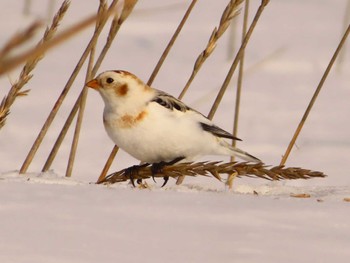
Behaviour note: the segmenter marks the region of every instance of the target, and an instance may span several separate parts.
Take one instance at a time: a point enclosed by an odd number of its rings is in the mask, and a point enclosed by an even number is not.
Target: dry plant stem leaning
[[[244,162],[240,163],[234,162],[223,163],[219,162],[199,162],[197,163],[182,163],[169,166],[165,166],[162,170],[162,172],[154,175],[156,177],[169,177],[176,178],[180,176],[195,176],[199,175],[204,176],[212,176],[221,181],[221,174],[228,174],[226,175],[234,174],[238,177],[246,176],[249,177],[254,177],[269,180],[286,180],[301,179],[322,178],[327,176],[321,172],[315,171],[307,169],[292,167],[287,168],[283,166],[278,166],[270,168],[262,163],[255,163],[253,164]],[[132,179],[132,180],[139,179],[147,179],[152,177],[152,171],[150,166],[140,168],[131,179],[126,172],[126,169],[108,175],[105,179],[96,183],[102,183],[111,184],[126,181]]]
[[[350,21],[350,0],[348,0],[347,3],[347,5],[345,9],[345,13],[343,21],[343,31],[345,31]],[[346,52],[345,46],[340,53],[338,59],[338,69],[341,69]]]
[[[188,18],[193,8],[197,2],[197,0],[192,0],[192,1],[187,10],[176,30],[169,42],[158,61],[156,66],[153,71],[147,83],[148,85],[152,85],[152,84],[168,54],[170,51],[177,38]]]
[[[7,118],[10,112],[10,108],[14,102],[17,97],[24,96],[28,94],[29,90],[21,91],[24,85],[31,79],[33,75],[31,73],[34,69],[38,63],[44,56],[44,54],[40,54],[35,57],[30,58],[25,64],[21,72],[18,80],[12,86],[8,94],[2,101],[0,105],[0,129],[4,126]],[[54,17],[50,27],[45,30],[43,37],[37,45],[38,46],[50,40],[54,35],[69,6],[70,2],[66,0],[62,4],[56,15]],[[25,36],[31,36],[37,27],[37,25],[35,24],[25,31],[28,33],[18,35],[18,36],[13,38],[4,48],[1,52],[5,52],[4,55],[12,49],[11,47],[15,47],[19,45],[28,38]]]
[[[242,86],[243,79],[244,65],[245,50],[243,50],[241,58],[239,63],[237,85],[236,95],[235,108],[234,116],[233,129],[233,136],[237,138],[238,126],[239,114],[240,106],[240,102]],[[247,31],[248,18],[249,8],[249,0],[245,1],[244,13],[242,31],[242,39],[241,37],[242,44]],[[232,140],[232,146],[236,147],[236,140]],[[234,161],[234,157],[231,157],[231,161]]]
[[[244,65],[245,51],[243,50],[239,65],[238,72],[237,86],[236,93],[235,109],[234,113],[233,130],[233,135],[234,137],[238,137],[237,132],[238,134],[238,123],[239,117],[240,103],[242,87],[243,79]],[[244,14],[243,21],[242,32],[242,36],[241,38],[243,43],[247,30],[248,18],[249,4],[249,0],[245,0]],[[232,189],[234,176],[229,175],[226,184],[228,185],[229,189]],[[232,140],[232,146],[236,148],[236,140]],[[231,159],[232,163],[235,159],[236,158],[232,155]]]
[[[224,34],[231,23],[232,19],[239,14],[238,6],[244,1],[242,0],[231,0],[223,11],[218,28],[215,27],[210,37],[206,47],[200,54],[197,58],[195,62],[194,67],[190,76],[188,80],[183,89],[178,97],[180,99],[182,99],[189,88],[193,80],[206,60],[214,51],[218,41],[220,37]],[[182,176],[180,176],[177,181],[177,184],[181,184],[185,178]]]
[[[1,61],[0,59],[0,75],[1,75],[13,69],[24,62],[31,58],[44,53],[50,49],[60,44],[68,39],[89,26],[95,22],[97,18],[97,15],[93,15],[83,20],[63,31],[51,40],[44,43],[34,48],[28,50],[17,56],[7,60]],[[107,17],[115,13],[116,11],[115,7],[109,9],[107,13]]]
[[[262,0],[261,4],[258,9],[252,23],[249,28],[242,44],[235,58],[220,90],[208,115],[208,118],[211,119],[213,118],[219,105],[226,90],[229,84],[241,57],[246,46],[261,15],[264,10],[264,9],[269,2],[269,0]]]
[[[29,26],[24,30],[12,36],[3,47],[0,51],[0,61],[2,64],[4,60],[6,60],[8,54],[13,50],[18,47],[22,45],[31,39],[35,33],[41,25],[43,24],[38,21],[36,21]]]
[[[231,0],[226,7],[222,15],[218,28],[214,28],[214,29],[210,37],[206,47],[198,57],[196,61],[192,72],[188,80],[180,94],[178,98],[182,99],[203,64],[210,55],[211,55],[215,48],[219,39],[225,32],[229,26],[232,20],[235,16],[239,14],[238,7],[244,0]]]
[[[294,145],[309,114],[316,100],[331,69],[334,63],[350,32],[350,24],[349,24],[341,40],[338,45],[338,46],[333,55],[321,79],[305,112],[287,148],[285,154],[284,154],[280,164],[283,165],[285,164]]]
[[[62,129],[43,167],[42,172],[46,172],[51,166],[54,159],[55,158],[60,147],[76,114],[77,113],[81,103],[81,99],[87,91],[84,87],[75,103]],[[106,22],[104,14],[106,13],[107,9],[107,5],[106,0],[100,0],[100,3],[97,16],[98,17],[95,28],[95,32],[98,31],[101,26]],[[91,54],[90,53],[90,58],[88,66],[87,74],[85,79],[88,80],[92,78],[92,72],[91,74],[92,69],[91,69],[93,61]],[[95,52],[95,46],[97,41],[97,37],[90,52]],[[76,144],[74,137],[73,139],[72,145]],[[70,157],[69,160],[73,160]],[[67,177],[67,171],[66,174]],[[75,147],[77,146],[72,146]]]
[[[197,1],[198,0],[192,0],[191,4],[190,4],[177,28],[169,42],[162,54],[155,67],[147,83],[147,85],[152,85],[153,82],[165,60],[178,36],[187,20],[191,12]],[[119,149],[120,148],[116,145],[115,145],[112,150],[97,181],[98,182],[103,180],[106,176],[108,172]]]
[[[92,67],[93,60],[90,60],[89,67],[90,71],[88,70],[86,78],[85,83],[93,77],[97,72],[114,39],[123,23],[131,13],[137,1],[133,0],[124,1],[124,5],[120,17],[118,14],[114,16],[108,36],[107,41],[96,62],[93,68]],[[71,150],[67,168],[66,172],[66,176],[69,177],[71,176],[75,158],[81,127],[83,117],[85,108],[87,93],[87,88],[84,86],[80,97],[79,98],[80,106],[74,135]]]
[[[84,87],[78,99],[79,103],[79,111],[76,124],[70,153],[67,166],[66,173],[66,178],[71,176],[77,149],[80,132],[81,127],[82,123],[83,115],[85,109],[87,93],[87,89]],[[85,83],[91,78],[91,74],[92,68],[94,61],[95,50],[97,39],[96,39],[92,46],[91,50],[85,79]],[[107,10],[107,5],[105,0],[100,0],[100,3],[98,11],[98,17],[96,21],[95,30],[98,30],[99,25],[103,18],[104,14]]]
[[[37,137],[25,160],[20,170],[20,173],[25,173],[27,170],[44,137],[46,134],[48,129],[52,123],[58,111],[73,83],[85,61],[93,46],[96,40],[100,34],[110,14],[115,13],[115,7],[118,1],[114,0],[111,4],[109,9],[100,21],[98,29],[94,33],[86,48],[78,62],[74,70],[61,93],[49,115]],[[92,22],[95,22],[97,18],[97,14],[92,17]],[[86,21],[84,25],[88,22],[89,26],[91,23],[90,19],[89,21]],[[43,50],[47,50],[44,47]]]

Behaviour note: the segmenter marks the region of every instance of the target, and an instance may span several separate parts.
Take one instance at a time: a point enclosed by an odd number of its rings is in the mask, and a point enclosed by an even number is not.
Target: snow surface
[[[84,68],[75,83],[26,175],[18,175],[18,171],[36,136],[80,56],[92,33],[92,27],[48,53],[35,70],[33,79],[25,87],[31,89],[29,96],[17,100],[13,106],[6,125],[0,132],[0,262],[224,262],[346,262],[350,255],[349,203],[343,200],[350,197],[350,181],[348,164],[350,151],[350,103],[350,63],[349,40],[347,44],[342,63],[332,70],[286,165],[323,171],[329,176],[324,179],[270,183],[262,180],[243,178],[236,179],[233,191],[228,191],[223,184],[212,178],[188,178],[183,185],[176,187],[172,179],[164,189],[150,181],[151,188],[146,190],[134,189],[127,184],[104,186],[94,184],[113,146],[103,129],[102,118],[103,102],[97,93],[90,92],[72,179],[64,177],[71,142],[72,128],[50,171],[44,174],[40,172],[48,152],[84,83]],[[277,165],[343,33],[343,21],[348,0],[324,0],[270,1],[266,8],[247,48],[239,136],[244,140],[239,146],[270,164]],[[139,2],[135,11],[123,26],[100,70],[126,69],[147,80],[189,2],[149,0]],[[227,1],[200,0],[159,74],[153,86],[177,95],[186,82],[197,56],[203,49],[212,30],[218,23]],[[230,66],[228,55],[228,37],[224,36],[219,42],[217,49],[200,71],[184,101],[206,115]],[[38,16],[46,19],[47,1],[35,0],[33,4],[31,16],[22,16],[23,1],[9,1],[1,4],[2,16],[0,46],[15,32]],[[62,29],[94,12],[99,1],[74,0],[62,25]],[[235,89],[233,84],[213,120],[220,126],[231,131]],[[118,170],[138,162],[121,151],[111,169]],[[11,82],[17,78],[20,68],[0,80],[0,98],[5,95]],[[254,14],[260,1],[251,1],[250,19]],[[311,198],[294,198],[290,194],[309,194]]]

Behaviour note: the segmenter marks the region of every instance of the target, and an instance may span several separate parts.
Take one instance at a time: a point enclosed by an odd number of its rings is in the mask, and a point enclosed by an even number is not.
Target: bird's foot
[[[173,160],[168,162],[160,161],[162,162],[152,164],[151,169],[152,177],[155,182],[155,175],[163,173],[163,169],[165,166],[172,165],[184,159],[186,157],[178,157]],[[164,187],[167,183],[169,179],[169,177],[168,176],[164,176],[164,181],[161,187]]]
[[[125,176],[129,178],[131,183],[133,187],[136,187],[134,182],[135,178],[135,176],[137,176],[140,169],[141,168],[145,167],[149,165],[147,162],[146,164],[138,165],[134,165],[125,169]],[[139,177],[136,181],[138,185],[142,185],[142,179],[140,178]]]

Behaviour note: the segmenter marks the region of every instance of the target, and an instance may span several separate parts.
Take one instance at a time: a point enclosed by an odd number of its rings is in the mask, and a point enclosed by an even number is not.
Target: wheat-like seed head
[[[171,177],[176,178],[180,176],[212,176],[221,181],[221,174],[236,174],[237,177],[243,177],[243,176],[260,178],[267,180],[286,180],[301,179],[322,178],[327,176],[321,172],[295,167],[276,166],[271,168],[263,163],[230,162],[226,163],[218,162],[198,162],[196,163],[182,163],[163,167],[160,173],[154,175],[154,177]],[[97,183],[102,183],[111,184],[126,181],[131,179],[129,174],[127,173],[127,169],[123,169],[123,170],[110,174],[103,180]],[[133,173],[133,179],[147,179],[152,177],[152,171],[150,166],[142,166]]]

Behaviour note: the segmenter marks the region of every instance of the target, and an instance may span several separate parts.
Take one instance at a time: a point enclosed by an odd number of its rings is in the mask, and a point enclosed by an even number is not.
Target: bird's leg
[[[155,175],[162,172],[163,167],[167,166],[168,165],[172,165],[184,159],[186,157],[181,157],[183,156],[179,157],[178,157],[171,161],[167,162],[162,161],[158,163],[153,163],[151,167],[152,177],[155,182],[154,175]],[[164,187],[167,183],[169,179],[169,177],[168,176],[164,176],[164,182],[162,186],[160,187]]]
[[[146,164],[138,165],[134,165],[125,169],[125,176],[129,177],[130,181],[134,188],[135,187],[134,178],[136,174],[137,176],[139,169],[140,169],[149,165],[148,163],[144,163]],[[136,180],[137,184],[141,184],[142,182],[142,178],[141,180],[140,178]]]

